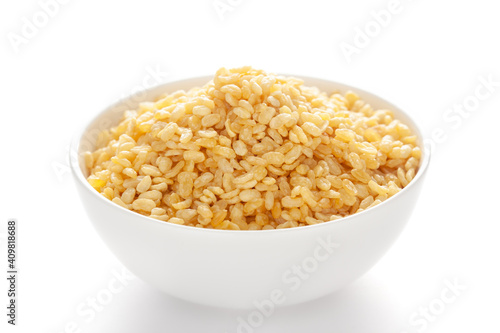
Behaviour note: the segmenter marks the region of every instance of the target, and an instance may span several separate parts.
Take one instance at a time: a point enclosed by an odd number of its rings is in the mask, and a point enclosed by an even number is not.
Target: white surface
[[[75,320],[82,332],[135,332],[140,331],[237,332],[238,318],[250,313],[201,307],[163,296],[139,280],[131,281],[91,320],[76,311],[87,298],[105,294],[114,272],[122,268],[96,235],[84,213],[66,166],[66,148],[76,128],[114,100],[140,86],[152,67],[169,73],[168,79],[213,73],[220,66],[251,65],[273,71],[325,77],[365,88],[401,106],[416,118],[427,133],[442,127],[447,137],[437,148],[416,210],[398,242],[373,270],[343,291],[311,303],[280,309],[268,318],[254,332],[418,332],[408,321],[418,307],[445,304],[438,300],[447,287],[445,279],[456,280],[467,288],[425,327],[427,332],[497,331],[500,293],[498,262],[500,225],[497,210],[499,178],[495,176],[499,160],[498,155],[488,156],[498,145],[500,86],[467,117],[457,119],[457,129],[443,119],[446,110],[474,93],[481,75],[500,82],[497,9],[491,1],[401,1],[402,9],[348,64],[339,46],[343,42],[352,42],[357,30],[373,20],[369,11],[387,8],[389,1],[230,1],[237,5],[220,20],[210,1],[150,1],[135,2],[113,1],[71,1],[61,7],[49,23],[15,53],[7,37],[8,32],[20,33],[24,17],[30,17],[41,9],[37,1],[3,2],[0,6],[1,38],[0,86],[2,106],[1,220],[3,230],[8,217],[17,217],[20,223],[19,327],[8,327],[2,312],[1,332],[64,332],[64,326]],[[1,304],[6,302],[4,281],[0,288]],[[0,255],[4,264],[5,250]]]

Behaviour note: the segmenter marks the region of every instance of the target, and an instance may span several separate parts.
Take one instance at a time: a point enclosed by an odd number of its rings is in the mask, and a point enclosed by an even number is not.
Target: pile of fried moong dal
[[[391,110],[375,110],[353,92],[327,94],[314,87],[306,87],[300,79],[276,75],[248,67],[231,69],[220,68],[212,80],[201,87],[186,91],[167,92],[157,100],[140,103],[139,109],[127,111],[118,125],[102,133],[95,151],[85,153],[85,163],[90,172],[88,180],[91,186],[114,203],[137,213],[170,223],[206,228],[238,230],[263,230],[307,226],[334,220],[368,209],[391,197],[411,182],[417,171],[421,154],[416,138],[407,125],[394,118]]]

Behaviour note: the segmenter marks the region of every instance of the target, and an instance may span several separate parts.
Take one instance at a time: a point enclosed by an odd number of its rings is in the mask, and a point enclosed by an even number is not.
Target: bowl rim
[[[120,98],[97,113],[86,123],[78,130],[71,141],[69,153],[69,162],[73,177],[79,183],[94,196],[103,201],[112,208],[118,209],[130,214],[134,214],[136,218],[144,219],[144,223],[156,223],[168,228],[195,232],[229,234],[238,234],[243,235],[269,233],[287,233],[300,232],[305,229],[311,231],[314,229],[327,228],[333,224],[348,223],[353,219],[363,216],[384,206],[393,201],[416,186],[415,184],[421,181],[428,168],[431,156],[431,151],[425,143],[425,139],[422,131],[418,123],[407,113],[401,108],[383,98],[378,95],[352,85],[332,80],[325,78],[291,74],[276,74],[280,76],[293,77],[302,79],[306,85],[308,81],[321,81],[325,84],[335,86],[339,86],[338,90],[350,89],[357,93],[360,97],[369,96],[389,105],[396,115],[402,115],[408,119],[412,128],[420,142],[420,146],[422,153],[419,168],[415,176],[407,186],[391,197],[377,205],[361,212],[350,215],[339,219],[316,224],[299,227],[278,229],[260,230],[233,230],[202,228],[177,224],[159,220],[146,216],[120,206],[107,199],[93,188],[87,181],[79,162],[81,155],[79,152],[80,144],[89,127],[93,124],[106,113],[124,104],[139,93],[145,93],[149,92],[177,84],[183,84],[193,81],[197,82],[203,80],[204,84],[213,79],[213,75],[207,75],[171,80],[147,88],[138,92],[132,93]],[[147,100],[141,99],[140,102]],[[196,83],[193,87],[198,86]]]

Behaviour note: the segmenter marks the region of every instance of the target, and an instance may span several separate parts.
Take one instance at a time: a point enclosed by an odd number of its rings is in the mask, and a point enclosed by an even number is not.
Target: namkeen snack
[[[166,222],[204,228],[239,230],[263,230],[307,226],[334,220],[371,208],[397,193],[411,182],[418,169],[421,153],[416,137],[406,124],[395,118],[390,110],[373,108],[353,92],[327,94],[314,87],[305,86],[300,79],[275,75],[248,67],[232,69],[219,68],[213,79],[200,88],[166,93],[155,101],[142,102],[136,110],[127,111],[118,125],[102,132],[95,150],[84,154],[90,185],[113,203],[143,215]]]

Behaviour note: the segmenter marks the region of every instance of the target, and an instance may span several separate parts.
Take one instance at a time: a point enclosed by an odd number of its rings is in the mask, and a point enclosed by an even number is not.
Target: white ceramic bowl
[[[237,308],[248,308],[261,304],[295,304],[318,298],[341,288],[367,272],[385,253],[394,242],[403,229],[418,198],[429,160],[429,152],[423,148],[422,133],[408,115],[394,105],[368,92],[336,82],[301,76],[307,86],[315,86],[326,92],[353,90],[374,107],[390,109],[419,136],[423,154],[418,173],[409,186],[380,205],[349,217],[316,225],[289,229],[258,231],[237,231],[202,229],[163,222],[143,216],[114,204],[95,191],[86,181],[87,172],[82,159],[72,161],[72,170],[80,196],[89,217],[101,237],[111,250],[132,273],[170,295],[196,303],[214,306]],[[200,77],[168,83],[149,89],[140,96],[132,96],[118,102],[101,112],[77,137],[72,147],[72,151],[82,152],[93,148],[98,132],[118,123],[125,109],[135,108],[140,101],[151,100],[163,93],[200,86],[209,81],[211,77]]]

